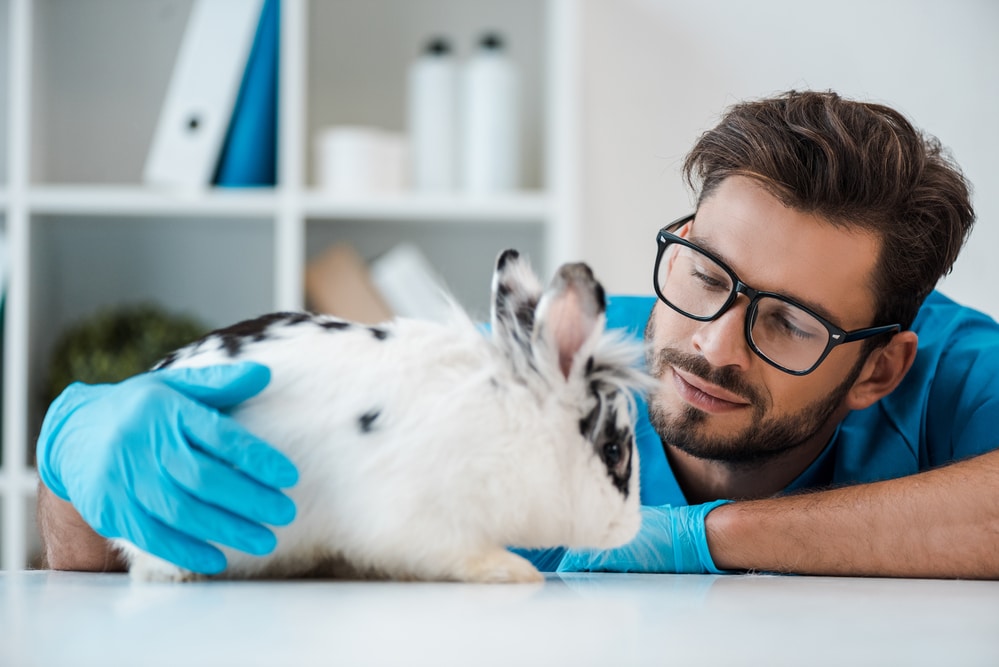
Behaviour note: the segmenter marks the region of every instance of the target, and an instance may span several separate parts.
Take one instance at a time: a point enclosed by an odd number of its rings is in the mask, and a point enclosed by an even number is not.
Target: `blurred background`
[[[833,4],[774,0],[236,0],[0,0],[0,274],[3,280],[3,401],[0,458],[0,567],[22,567],[37,549],[33,520],[33,444],[48,401],[70,378],[104,381],[132,373],[195,332],[277,309],[311,308],[372,321],[393,314],[436,317],[438,285],[448,288],[476,317],[487,317],[491,264],[501,248],[519,247],[546,277],[562,260],[586,260],[611,293],[650,293],[655,231],[694,205],[679,176],[682,158],[696,139],[734,102],[795,89],[834,89],[845,96],[892,105],[948,146],[974,185],[979,224],[944,289],[952,297],[998,317],[999,181],[999,4],[989,0],[841,0]]]

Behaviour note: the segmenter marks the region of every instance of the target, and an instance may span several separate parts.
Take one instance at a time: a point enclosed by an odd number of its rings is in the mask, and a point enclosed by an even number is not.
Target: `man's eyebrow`
[[[837,324],[838,318],[832,314],[821,304],[800,296],[791,291],[780,290],[781,291],[774,292],[796,303],[806,307],[810,310],[819,315],[836,326],[841,326]],[[729,259],[721,252],[707,239],[692,234],[688,239],[690,242],[707,251],[720,260],[733,271]],[[756,285],[752,285],[753,288],[759,289]]]

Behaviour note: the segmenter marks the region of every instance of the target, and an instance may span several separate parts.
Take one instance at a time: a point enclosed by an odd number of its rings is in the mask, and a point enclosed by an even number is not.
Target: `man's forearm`
[[[724,569],[787,572],[824,575],[999,579],[999,451],[909,477],[780,498],[736,503],[719,507],[707,516],[706,525],[709,548],[717,567]]]
[[[108,541],[96,533],[86,524],[72,505],[56,496],[43,484],[39,482],[38,493],[38,524],[43,546],[44,565],[49,568],[60,570],[95,571],[124,571],[124,564],[111,547]]]

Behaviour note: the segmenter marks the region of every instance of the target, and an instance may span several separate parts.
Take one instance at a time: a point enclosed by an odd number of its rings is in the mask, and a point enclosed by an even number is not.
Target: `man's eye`
[[[705,288],[712,290],[728,290],[728,281],[724,278],[713,275],[693,267],[691,271],[692,277]]]
[[[801,327],[794,317],[790,317],[785,313],[774,312],[770,318],[770,324],[771,328],[785,338],[793,338],[797,340],[809,341],[814,339],[819,334],[811,327]]]

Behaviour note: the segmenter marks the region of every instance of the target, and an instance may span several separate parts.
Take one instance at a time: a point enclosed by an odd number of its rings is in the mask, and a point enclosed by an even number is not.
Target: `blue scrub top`
[[[999,448],[999,324],[986,315],[958,304],[935,290],[925,301],[912,327],[920,339],[914,364],[897,389],[867,409],[848,414],[821,455],[785,490],[789,491],[897,478]],[[659,437],[650,424],[646,403],[640,403],[635,439],[639,450],[641,499],[644,505],[688,505],[670,468]],[[608,328],[622,328],[641,338],[656,297],[615,296],[608,299]]]

